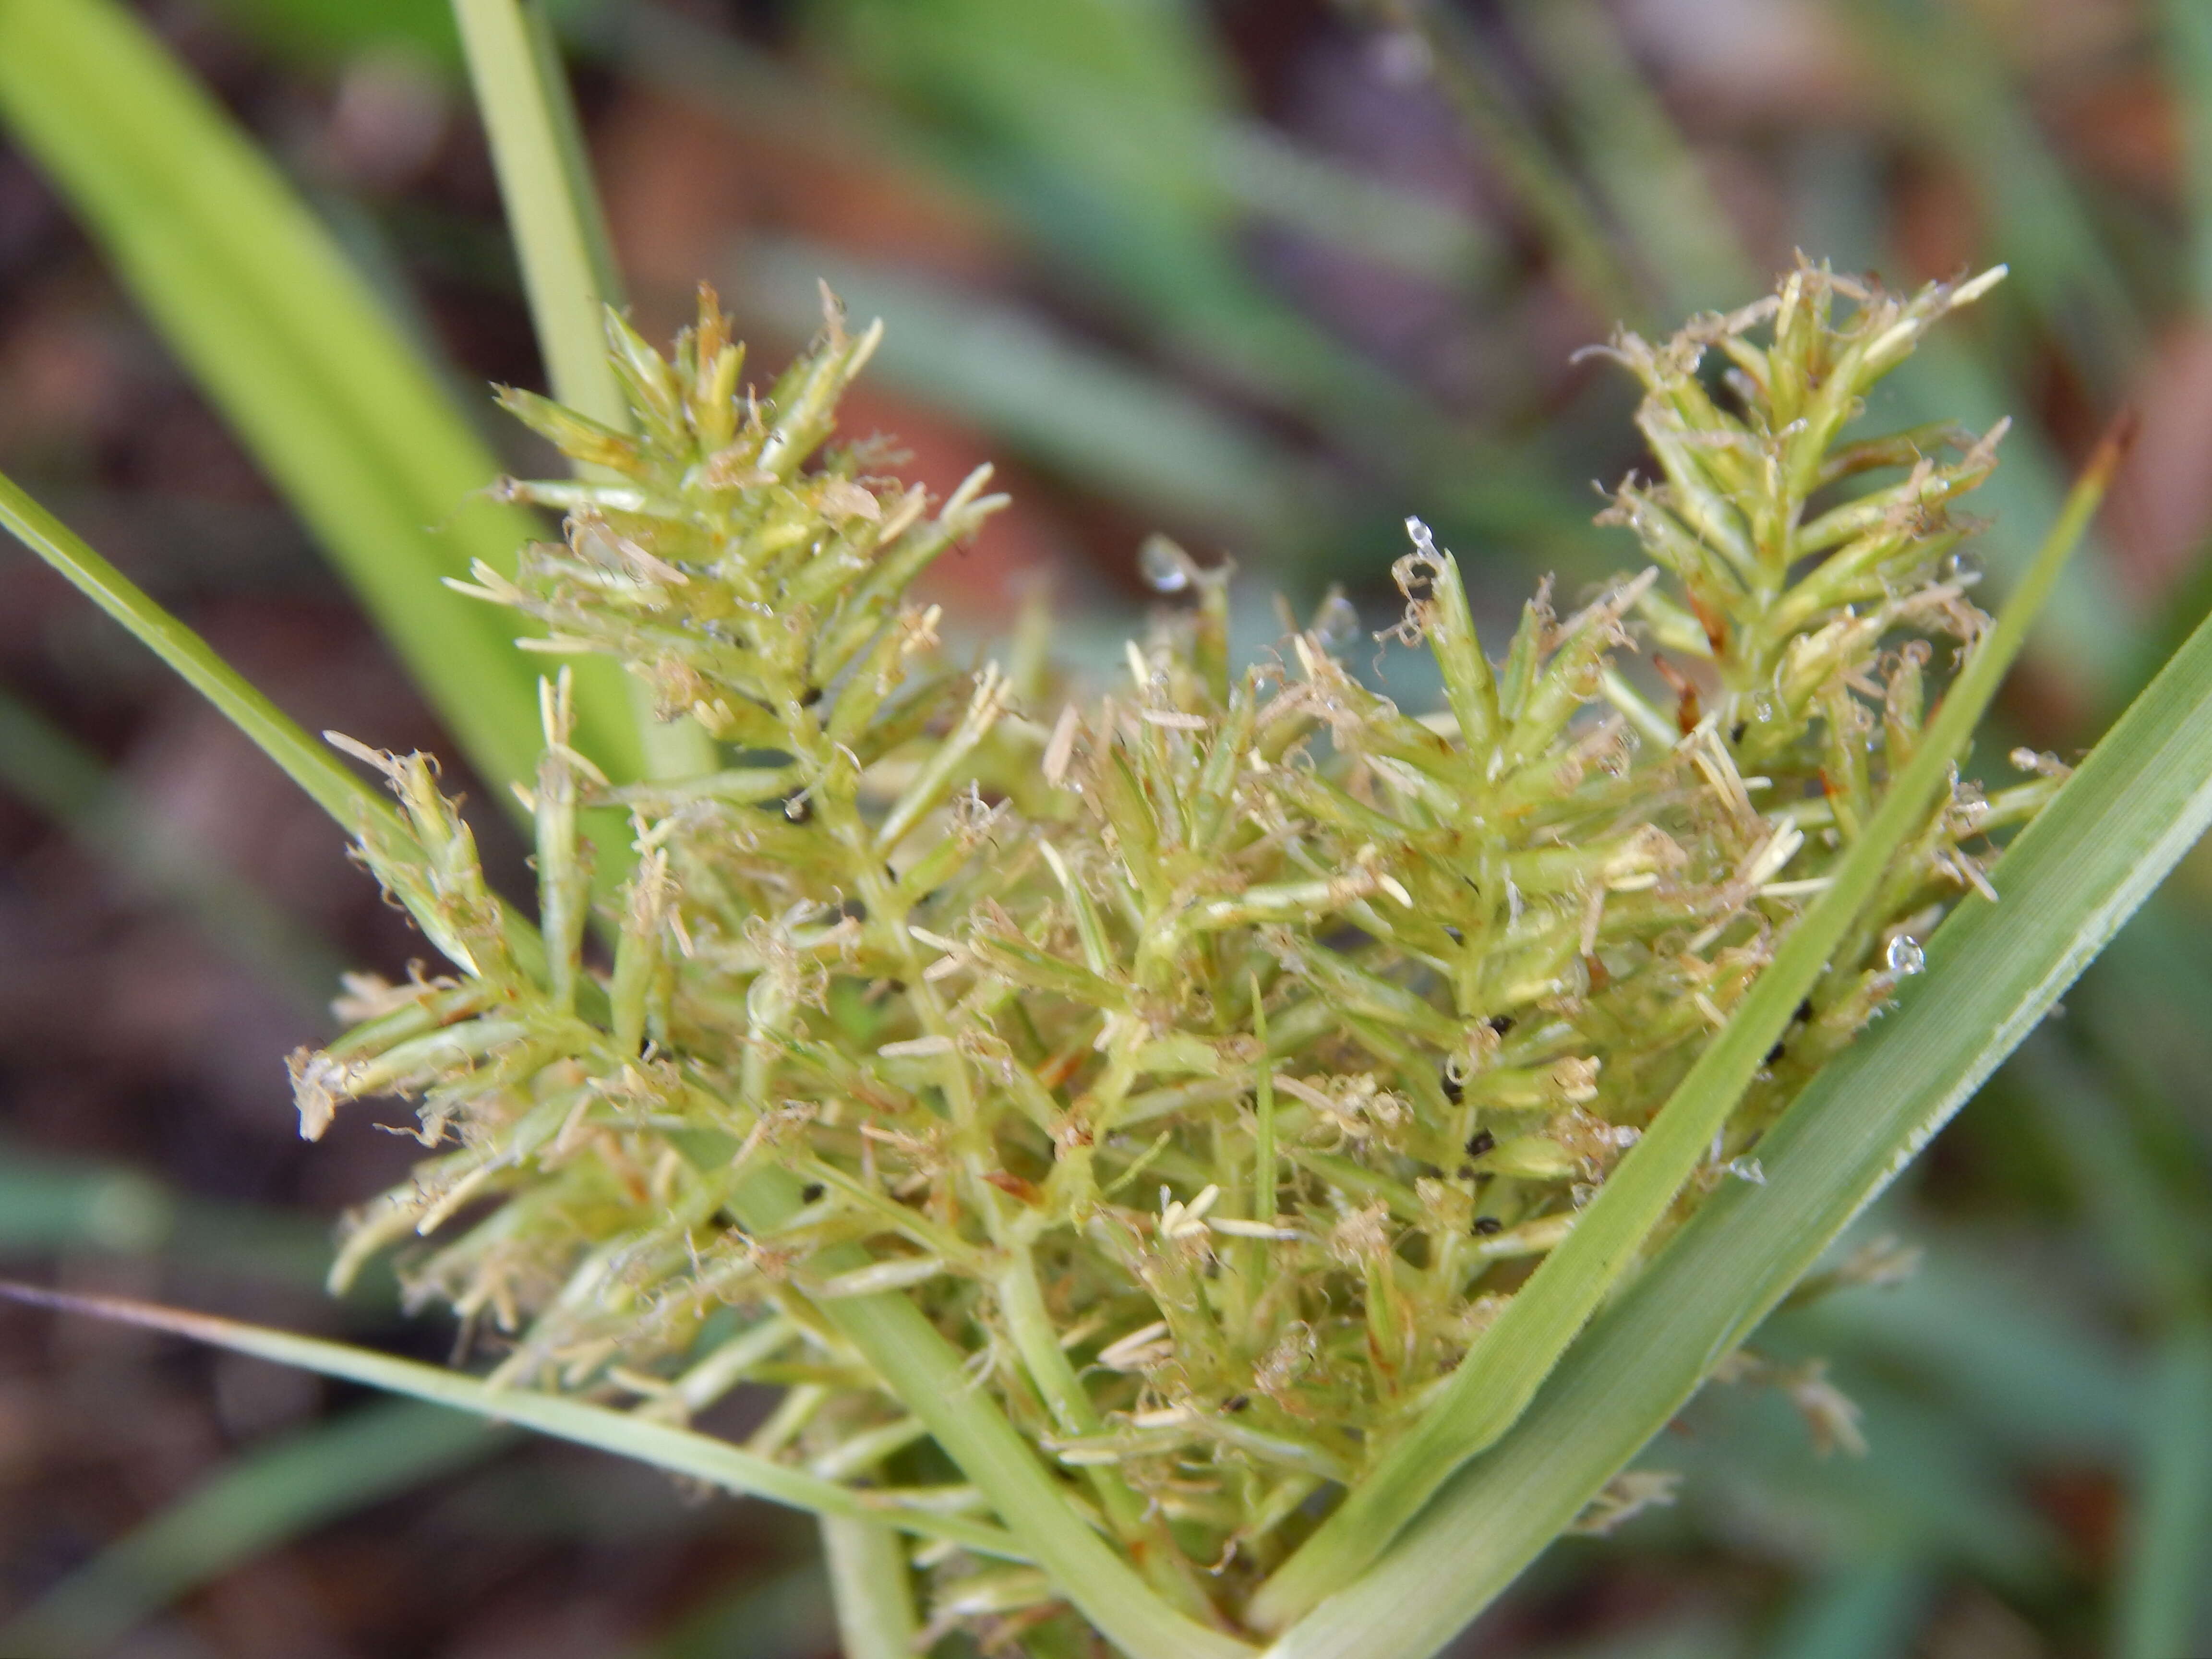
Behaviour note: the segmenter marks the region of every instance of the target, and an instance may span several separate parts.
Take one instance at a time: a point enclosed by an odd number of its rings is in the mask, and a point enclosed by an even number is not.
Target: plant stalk
[[[913,1659],[919,1631],[904,1552],[896,1532],[879,1522],[824,1515],[818,1522],[829,1571],[832,1594],[846,1659]]]
[[[630,412],[606,350],[605,314],[624,305],[620,280],[556,43],[536,0],[454,0],[454,11],[479,109],[485,122],[503,203],[521,267],[535,331],[556,399],[619,432],[631,428]],[[700,775],[714,769],[714,749],[705,732],[688,717],[659,721],[643,684],[631,678],[626,685],[648,777],[662,780]]]

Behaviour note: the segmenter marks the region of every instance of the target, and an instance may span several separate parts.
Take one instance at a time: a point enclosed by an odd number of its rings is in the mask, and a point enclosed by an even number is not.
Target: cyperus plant
[[[304,1131],[362,1095],[417,1097],[429,1162],[356,1219],[336,1276],[401,1240],[409,1281],[505,1355],[483,1379],[255,1328],[110,1303],[105,1310],[503,1417],[822,1514],[853,1651],[895,1653],[915,1641],[917,1568],[934,1631],[979,1620],[1052,1652],[1094,1632],[1129,1654],[1235,1654],[1267,1631],[1279,1656],[1427,1654],[1589,1501],[2062,988],[2204,822],[2201,668],[2171,668],[2079,773],[2019,753],[2026,781],[1984,799],[1955,762],[2110,470],[2102,453],[2000,618],[1973,609],[1949,503],[1990,472],[1996,434],[1845,434],[1868,388],[1993,276],[1899,299],[1801,265],[1772,298],[1655,346],[1621,337],[1660,479],[1624,483],[1610,509],[1657,562],[1559,620],[1540,594],[1494,664],[1479,642],[1455,562],[1414,522],[1391,644],[1433,654],[1446,707],[1410,717],[1348,672],[1341,605],[1241,672],[1228,657],[1224,576],[1157,540],[1144,563],[1168,599],[1120,694],[1079,703],[1026,647],[1011,672],[947,670],[910,580],[992,511],[981,474],[941,504],[890,475],[880,445],[836,442],[836,402],[874,343],[842,325],[760,393],[709,295],[668,359],[608,317],[629,432],[520,392],[503,400],[580,464],[576,479],[501,487],[566,514],[565,536],[462,586],[534,617],[533,650],[608,656],[720,746],[715,769],[617,786],[573,745],[566,672],[542,686],[535,925],[493,894],[430,762],[337,740],[392,785],[396,814],[13,486],[0,489],[9,526],[212,696],[334,812],[453,971],[349,984],[347,1036],[293,1064]],[[743,1381],[781,1386],[783,1401],[742,1449],[689,1431],[684,1419]],[[1905,987],[1945,907],[1966,895],[1927,954],[1981,960],[1959,1024]],[[2047,908],[1990,907],[1982,838],[2057,802],[2009,858]],[[1829,1083],[1918,1055],[1875,1092]],[[1850,1037],[1899,994],[1907,1007],[1870,1045]],[[583,832],[626,812],[628,848]],[[595,901],[593,860],[625,865]]]
[[[1129,653],[1129,685],[1085,708],[1040,663],[948,671],[908,583],[999,506],[979,475],[942,504],[890,473],[878,446],[835,441],[836,403],[876,341],[841,324],[759,395],[710,294],[667,359],[609,317],[634,434],[520,392],[502,400],[588,472],[505,492],[566,513],[566,535],[471,589],[544,623],[539,650],[610,655],[724,745],[722,770],[616,788],[572,747],[565,678],[544,686],[545,747],[533,791],[540,929],[502,914],[428,760],[345,746],[386,773],[412,833],[363,826],[362,855],[454,970],[349,989],[351,1031],[294,1065],[303,1131],[316,1136],[345,1100],[391,1092],[419,1098],[428,1162],[355,1218],[335,1278],[404,1238],[410,1283],[508,1349],[490,1382],[579,1392],[678,1422],[744,1381],[782,1385],[784,1402],[750,1443],[919,1510],[988,1507],[1026,1540],[1031,1502],[1052,1502],[1186,1619],[1229,1630],[1291,1613],[1362,1562],[1468,1452],[1437,1439],[1526,1295],[1562,1346],[1581,1316],[1536,1297],[1530,1272],[1602,1203],[1610,1177],[1875,820],[1885,784],[1926,748],[1934,641],[1982,639],[1950,505],[1993,467],[1996,437],[1932,429],[1845,441],[1865,393],[1936,321],[1995,278],[1895,298],[1802,266],[1769,300],[1655,345],[1622,335],[1660,481],[1625,483],[1610,510],[1657,563],[1559,618],[1540,594],[1494,664],[1476,637],[1457,565],[1419,523],[1395,574],[1407,604],[1389,641],[1433,653],[1447,707],[1413,717],[1358,684],[1334,611],[1250,668],[1229,660],[1225,580],[1160,540],[1145,554],[1155,585],[1180,600]],[[1760,1179],[1757,1139],[1801,1084],[1882,1006],[1950,899],[1983,884],[1976,839],[2032,814],[2061,769],[2027,757],[2029,778],[1990,799],[1954,779],[1909,814],[1746,1086],[1667,1187],[1646,1249],[1720,1181]],[[1070,1597],[1099,1624],[1109,1588],[1038,1545],[1040,1571],[932,1558],[939,1617],[1041,1615]],[[961,1455],[952,1412],[1009,1424],[1059,1471],[1013,1504]],[[591,876],[580,810],[626,810],[636,863],[598,917],[611,961],[591,967]],[[1665,695],[1638,690],[1626,664],[1647,637]],[[1360,1534],[1316,1520],[1342,1489]]]
[[[1870,386],[1982,281],[1900,299],[1804,268],[1759,307],[1614,352],[1641,380],[1655,480],[1625,483],[1609,510],[1658,567],[1591,594],[1563,622],[1541,599],[1480,642],[1453,560],[1415,525],[1389,647],[1431,653],[1444,706],[1410,716],[1358,682],[1373,646],[1335,605],[1247,668],[1229,655],[1224,575],[1158,542],[1142,557],[1165,606],[1110,697],[1060,681],[1030,631],[1002,671],[949,668],[907,583],[991,510],[981,485],[933,503],[875,446],[837,441],[836,401],[871,346],[840,324],[783,380],[757,391],[710,301],[669,361],[600,312],[617,295],[550,58],[514,0],[458,4],[560,408],[520,393],[508,402],[576,461],[572,479],[507,486],[457,536],[406,537],[492,470],[398,365],[405,352],[303,213],[235,146],[185,190],[147,108],[196,115],[123,13],[87,3],[9,10],[0,97],[84,202],[152,307],[358,568],[387,623],[438,623],[414,658],[481,772],[518,792],[538,839],[536,920],[492,892],[428,761],[346,745],[397,787],[396,810],[3,479],[0,517],[213,697],[340,819],[444,957],[404,985],[349,985],[348,1036],[295,1063],[304,1128],[379,1091],[416,1097],[430,1161],[355,1220],[338,1274],[392,1245],[420,1296],[458,1306],[489,1376],[154,1309],[104,1310],[502,1419],[818,1514],[849,1652],[878,1659],[958,1623],[1037,1651],[1422,1659],[1585,1510],[1615,1517],[1653,1485],[1611,1480],[2039,1017],[2212,817],[2212,636],[2195,639],[2074,775],[2036,756],[1986,799],[1953,769],[2111,464],[2103,451],[1995,622],[1975,611],[1951,501],[1989,474],[1996,434],[1848,431]],[[608,663],[585,661],[542,688],[543,745],[500,714],[530,702],[504,643],[616,660],[665,720],[625,733]],[[746,1447],[693,1431],[685,1419],[741,1382],[784,1391]],[[534,504],[567,515],[563,538],[505,562]],[[492,560],[454,600],[428,580],[455,548]],[[1984,838],[2043,809],[1996,863]]]

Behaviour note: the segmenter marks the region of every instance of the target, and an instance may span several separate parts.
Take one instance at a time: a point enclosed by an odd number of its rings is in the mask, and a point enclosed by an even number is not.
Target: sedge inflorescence
[[[752,1446],[920,1503],[979,1502],[836,1316],[868,1297],[908,1298],[1131,1557],[1224,1613],[1312,1527],[1317,1492],[1352,1482],[1401,1433],[1589,1198],[1734,1008],[1919,741],[1932,682],[1982,630],[1953,503],[1990,472],[1996,441],[1942,427],[1849,439],[1866,391],[1986,280],[1894,296],[1803,265],[1757,306],[1609,349],[1643,383],[1638,421],[1658,475],[1623,483],[1604,516],[1632,530],[1651,563],[1562,617],[1540,592],[1493,662],[1477,637],[1460,568],[1419,522],[1394,573],[1406,606],[1390,640],[1433,654],[1444,706],[1411,714],[1360,683],[1328,629],[1293,633],[1253,665],[1231,660],[1225,576],[1156,541],[1146,556],[1174,601],[1129,647],[1127,683],[1079,702],[1031,652],[1008,670],[948,666],[911,580],[1000,506],[980,475],[942,502],[896,476],[881,447],[836,439],[836,401],[877,341],[841,324],[757,396],[711,295],[667,358],[610,320],[635,429],[618,433],[524,392],[506,404],[580,465],[577,480],[505,487],[566,514],[565,534],[473,588],[542,623],[541,649],[611,656],[718,745],[720,770],[616,785],[571,746],[565,678],[547,684],[535,818],[538,924],[503,909],[425,757],[380,755],[415,837],[364,832],[363,857],[451,964],[450,975],[350,985],[346,1035],[294,1066],[306,1132],[365,1095],[416,1098],[428,1160],[355,1218],[338,1273],[405,1240],[407,1281],[506,1345],[496,1376],[682,1420],[744,1382],[785,1390]],[[1725,1178],[1754,1178],[1760,1129],[1882,1005],[1945,902],[1981,882],[1975,839],[2028,815],[2054,785],[2039,775],[1990,799],[1959,784],[1911,839],[1676,1209]],[[1019,1577],[946,1605],[1006,1610],[1051,1592]]]

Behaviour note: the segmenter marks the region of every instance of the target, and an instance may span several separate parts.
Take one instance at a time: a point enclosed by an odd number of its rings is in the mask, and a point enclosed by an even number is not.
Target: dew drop
[[[1191,586],[1195,572],[1191,557],[1177,544],[1164,536],[1153,535],[1144,540],[1139,553],[1139,574],[1152,591],[1165,594],[1182,592]]]
[[[1759,692],[1752,697],[1752,712],[1753,720],[1760,724],[1769,724],[1778,719],[1779,708],[1777,700],[1768,693]]]
[[[1890,940],[1886,954],[1886,963],[1890,972],[1899,976],[1907,976],[1923,972],[1925,966],[1925,952],[1919,942],[1910,935],[1899,934]]]
[[[1317,643],[1332,653],[1340,653],[1357,641],[1361,628],[1361,620],[1357,608],[1339,588],[1332,587],[1316,611],[1310,630]]]
[[[1969,587],[1978,582],[1984,573],[1984,561],[1978,553],[1972,550],[1959,550],[1944,556],[1939,569],[1939,580],[1945,583]]]

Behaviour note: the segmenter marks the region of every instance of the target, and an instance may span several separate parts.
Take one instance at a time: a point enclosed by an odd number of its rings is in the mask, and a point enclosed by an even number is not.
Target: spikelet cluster
[[[367,841],[362,854],[449,964],[401,986],[358,980],[341,1007],[353,1029],[293,1068],[310,1135],[346,1100],[391,1092],[418,1100],[428,1161],[356,1218],[338,1271],[396,1244],[416,1294],[453,1306],[501,1353],[497,1375],[681,1420],[744,1382],[786,1389],[754,1449],[940,1504],[955,1474],[832,1316],[841,1300],[896,1294],[916,1304],[1112,1537],[1226,1611],[1310,1528],[1316,1493],[1359,1479],[1553,1245],[1741,997],[1918,741],[1935,684],[1981,630],[1954,503],[1990,474],[1996,441],[1942,427],[1851,439],[1865,392],[1982,283],[1893,296],[1802,266],[1765,301],[1655,343],[1619,337],[1657,477],[1623,483],[1604,517],[1632,530],[1650,562],[1563,616],[1540,592],[1493,659],[1479,640],[1455,558],[1413,522],[1395,646],[1433,653],[1444,706],[1409,713],[1361,684],[1328,629],[1292,634],[1255,665],[1230,659],[1224,576],[1159,542],[1146,555],[1164,605],[1111,694],[1076,702],[1045,665],[949,665],[909,582],[999,507],[979,476],[943,502],[898,477],[881,448],[836,438],[836,401],[878,339],[830,322],[812,349],[757,394],[710,295],[668,358],[610,325],[635,430],[620,434],[520,392],[507,406],[580,464],[577,481],[506,486],[565,515],[565,534],[474,589],[544,623],[546,649],[611,656],[715,742],[719,770],[614,783],[571,746],[564,680],[548,684],[535,816],[538,926],[502,911],[425,758],[379,755],[420,845]],[[2039,775],[1992,799],[1956,787],[1897,858],[1878,902],[1805,1004],[1677,1213],[1723,1179],[1755,1179],[1761,1127],[1882,1005],[1944,904],[1981,881],[1976,839],[2029,814],[2053,784]],[[1018,1577],[948,1589],[943,1606],[1008,1611],[1049,1589]]]

